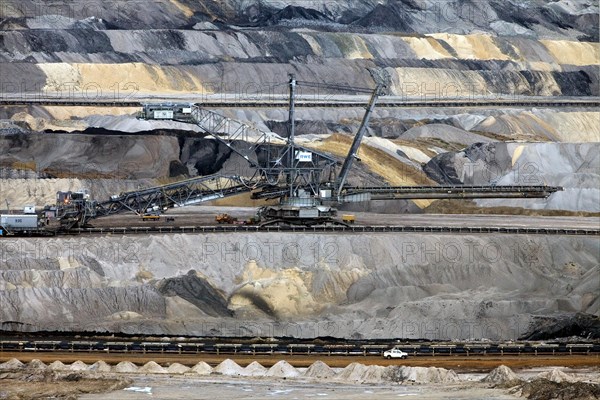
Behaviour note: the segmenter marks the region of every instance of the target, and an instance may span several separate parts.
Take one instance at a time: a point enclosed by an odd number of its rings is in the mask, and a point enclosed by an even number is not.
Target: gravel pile
[[[60,361],[54,361],[48,365],[48,369],[56,371],[68,370],[68,367]]]
[[[171,374],[183,374],[189,372],[191,369],[188,367],[179,363],[172,363],[165,371]]]
[[[535,379],[545,379],[554,382],[558,383],[567,382],[573,382],[576,380],[572,375],[568,374],[557,368],[548,371],[542,372],[535,377]]]
[[[334,370],[325,363],[319,360],[309,366],[307,370],[303,373],[305,377],[313,378],[326,379],[334,377],[336,374]]]
[[[89,367],[89,371],[91,372],[106,373],[111,372],[111,366],[102,360],[96,362]]]
[[[224,375],[244,375],[244,369],[235,362],[230,359],[226,359],[214,368],[213,372]]]
[[[0,364],[0,370],[8,370],[21,369],[25,368],[25,364],[14,358],[13,358],[8,361],[4,363]]]
[[[84,371],[88,370],[88,365],[85,363],[79,360],[78,360],[74,362],[67,368],[71,371]]]
[[[26,365],[27,369],[42,370],[46,369],[47,367],[47,365],[45,363],[38,359],[33,359]]]
[[[138,372],[138,367],[134,364],[128,361],[122,361],[115,366],[113,370],[114,372],[123,373],[133,373]]]
[[[256,361],[254,361],[244,368],[244,375],[257,377],[255,376],[263,376],[267,373],[268,369],[261,364]]]
[[[265,374],[265,376],[277,377],[284,378],[290,378],[299,376],[300,374],[297,369],[284,360],[280,360],[269,369]]]
[[[367,383],[379,383],[387,381],[387,376],[388,368],[382,366],[372,365],[367,367],[362,377],[362,382]]]
[[[337,375],[337,379],[349,382],[361,382],[367,370],[366,366],[362,364],[357,362],[353,362],[347,366]]]
[[[201,361],[191,368],[190,372],[200,375],[208,375],[212,373],[213,369],[210,365],[203,361]]]
[[[500,365],[483,378],[481,381],[486,383],[490,383],[496,386],[513,386],[519,384],[521,380],[508,366]]]
[[[163,374],[167,372],[164,368],[155,362],[153,361],[149,361],[151,362],[148,362],[143,366],[139,368],[137,372],[143,373],[158,374]]]
[[[455,371],[442,368],[430,367],[412,367],[402,366],[398,367],[395,366],[391,367],[387,367],[386,372],[383,378],[384,381],[403,382],[412,382],[421,384],[440,383],[449,383],[461,381]]]

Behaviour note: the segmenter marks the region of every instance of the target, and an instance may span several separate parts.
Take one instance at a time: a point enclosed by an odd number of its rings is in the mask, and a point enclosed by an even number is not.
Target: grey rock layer
[[[144,334],[246,336],[342,337],[347,338],[516,339],[532,332],[540,317],[566,316],[578,313],[596,314],[600,312],[600,287],[597,255],[600,250],[597,239],[582,237],[507,235],[463,236],[374,234],[369,236],[280,234],[164,235],[141,236],[133,243],[118,237],[81,238],[75,250],[68,239],[19,239],[0,242],[0,248],[9,265],[18,265],[17,259],[26,254],[58,260],[63,270],[41,269],[39,279],[31,279],[36,270],[27,274],[6,269],[2,272],[0,321],[4,329],[77,331],[86,330]],[[66,262],[73,251],[87,251],[88,258],[80,258],[79,264]],[[100,266],[103,276],[87,270],[92,258]],[[66,274],[62,271],[80,271],[85,276],[94,276],[93,280],[79,279],[75,273]],[[186,273],[192,269],[202,272],[202,280]],[[191,281],[202,282],[202,288]]]
[[[444,153],[433,158],[425,165],[424,170],[431,178],[442,184],[486,185],[490,184],[505,185],[539,185],[562,186],[565,190],[554,193],[548,199],[514,200],[476,200],[479,206],[508,206],[538,209],[552,209],[578,211],[600,212],[600,143],[480,143],[468,147],[462,151]]]
[[[168,176],[170,161],[179,159],[179,146],[176,137],[120,135],[82,135],[76,134],[48,135],[30,132],[25,134],[4,135],[0,137],[0,166],[10,166],[18,163],[29,164],[32,169],[47,177],[77,177],[135,179],[151,178]]]

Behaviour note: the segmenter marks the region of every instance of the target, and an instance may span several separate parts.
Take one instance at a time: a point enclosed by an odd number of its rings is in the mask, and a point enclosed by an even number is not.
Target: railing
[[[240,225],[214,225],[209,226],[159,226],[137,227],[73,228],[67,233],[89,234],[157,234],[180,233],[248,233],[278,232],[321,233],[333,232],[354,234],[371,233],[445,233],[454,234],[458,233],[465,234],[509,234],[566,235],[600,236],[600,229],[582,228],[555,228],[545,227],[537,228],[515,227],[485,227],[441,226],[366,226],[362,225],[344,226],[296,226],[292,225],[276,226]]]

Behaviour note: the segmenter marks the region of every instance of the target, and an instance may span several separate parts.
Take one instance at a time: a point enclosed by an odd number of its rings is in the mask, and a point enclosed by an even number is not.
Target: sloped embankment
[[[563,186],[565,190],[554,193],[548,199],[514,200],[477,200],[477,204],[483,206],[507,206],[543,209],[600,212],[600,160],[599,155],[600,143],[489,143],[473,145],[459,152],[448,152],[435,157],[424,166],[424,171],[437,182],[445,184],[459,184],[482,185],[494,184],[503,185],[546,185]]]
[[[245,31],[235,33],[226,31],[114,31],[110,30],[58,31],[52,46],[42,37],[46,31],[31,30],[5,32],[5,61],[1,64],[7,72],[27,76],[29,85],[5,84],[3,92],[43,92],[49,95],[76,93],[93,99],[100,96],[125,99],[145,93],[230,93],[249,98],[265,98],[285,94],[285,88],[274,77],[284,82],[292,64],[299,79],[326,83],[334,81],[357,86],[372,86],[372,81],[367,68],[383,62],[392,77],[392,93],[411,98],[445,98],[489,96],[493,94],[516,96],[590,96],[599,94],[597,65],[600,54],[599,44],[592,42],[562,41],[490,36],[485,34],[436,34],[424,37],[405,37],[394,35],[341,32]],[[73,36],[100,37],[94,42],[74,45]],[[303,88],[301,94],[323,96],[326,92]],[[19,54],[28,54],[28,59],[19,59]],[[294,43],[287,47],[279,43]],[[100,42],[105,47],[95,48]]]
[[[459,339],[482,337],[493,339],[513,339],[530,333],[540,317],[548,317],[545,323],[551,329],[551,319],[560,314],[564,322],[577,313],[598,313],[597,240],[583,237],[485,235],[466,235],[454,237],[438,234],[417,234],[411,235],[375,234],[364,237],[351,235],[251,234],[234,235],[153,235],[136,237],[135,241],[118,237],[3,240],[0,244],[4,260],[0,267],[0,320],[4,329],[26,330],[109,331],[143,334],[241,336],[341,337]],[[570,335],[584,334],[572,323],[566,332]]]

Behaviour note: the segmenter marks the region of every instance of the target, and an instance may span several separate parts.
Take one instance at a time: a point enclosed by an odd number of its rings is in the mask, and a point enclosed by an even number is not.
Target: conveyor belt
[[[575,354],[600,354],[600,345],[597,341],[583,343],[525,342],[442,342],[423,342],[413,343],[409,342],[399,343],[391,340],[371,341],[367,343],[342,341],[336,342],[309,341],[293,342],[287,341],[263,343],[238,343],[226,340],[220,341],[213,339],[198,339],[178,342],[168,341],[134,341],[126,339],[104,340],[63,340],[48,338],[48,340],[21,340],[17,339],[0,340],[0,352],[80,352],[104,354],[116,353],[171,354],[260,354],[345,356],[381,356],[384,351],[395,346],[412,356],[469,355],[489,355],[500,356],[523,355],[540,355],[547,354],[568,356]]]
[[[600,108],[600,100],[594,99],[554,100],[486,100],[435,100],[417,101],[413,100],[401,101],[382,101],[378,103],[377,108],[453,108],[457,107],[462,108],[468,107],[485,108],[509,107],[526,108],[563,108],[567,107],[588,108]],[[61,106],[70,107],[74,106],[89,107],[117,107],[128,108],[140,107],[149,100],[134,101],[130,100],[114,101],[101,100],[95,101],[74,99],[66,100],[59,99],[53,100],[46,99],[34,100],[19,98],[12,99],[5,98],[0,101],[0,106],[32,105],[43,106]],[[206,108],[287,108],[289,103],[282,101],[232,101],[228,100],[220,101],[197,101],[197,105]],[[300,100],[296,102],[296,107],[311,108],[343,108],[364,107],[366,103],[355,101],[304,101]]]
[[[86,234],[90,235],[117,234],[129,235],[134,234],[155,234],[188,233],[204,234],[213,233],[243,233],[276,232],[319,233],[338,233],[353,234],[376,233],[438,233],[461,234],[517,234],[540,235],[567,235],[600,236],[600,229],[566,228],[538,228],[516,227],[485,227],[467,226],[463,227],[451,226],[366,226],[362,225],[346,226],[335,225],[331,226],[315,226],[311,227],[290,225],[280,226],[234,225],[217,225],[213,226],[158,226],[122,227],[74,228],[62,234]]]

